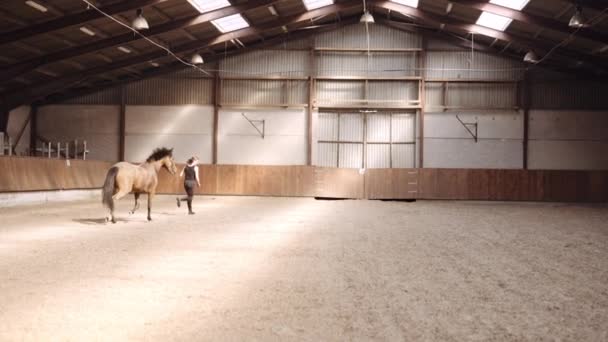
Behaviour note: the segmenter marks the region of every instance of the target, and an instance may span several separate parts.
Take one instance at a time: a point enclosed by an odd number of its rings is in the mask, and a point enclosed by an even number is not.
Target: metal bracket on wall
[[[253,126],[260,135],[263,140],[265,136],[265,120],[252,120],[248,118],[245,114],[246,113],[241,113],[244,118]],[[261,123],[261,131],[259,127],[259,126]]]
[[[478,142],[478,124],[477,122],[473,123],[466,123],[461,120],[457,114],[456,117],[457,119],[473,138],[474,138],[475,142]],[[473,127],[474,131],[475,132],[472,131],[470,127]]]

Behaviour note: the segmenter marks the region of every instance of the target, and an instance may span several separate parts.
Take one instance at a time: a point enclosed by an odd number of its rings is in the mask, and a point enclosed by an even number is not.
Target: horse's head
[[[148,157],[147,162],[150,163],[155,163],[157,168],[156,173],[160,167],[164,167],[172,174],[176,174],[177,170],[173,157],[173,149],[163,148],[158,148],[154,150],[152,154]]]
[[[173,175],[177,173],[177,168],[174,160],[172,155],[168,155],[162,159],[162,165]]]

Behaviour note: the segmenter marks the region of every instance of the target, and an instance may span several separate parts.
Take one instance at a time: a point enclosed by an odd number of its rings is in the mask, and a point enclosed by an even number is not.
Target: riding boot
[[[195,213],[192,210],[192,199],[189,198],[187,201],[189,211],[188,214],[192,215]]]

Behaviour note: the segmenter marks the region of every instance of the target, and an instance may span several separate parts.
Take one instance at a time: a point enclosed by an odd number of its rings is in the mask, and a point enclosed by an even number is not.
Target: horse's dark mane
[[[152,154],[147,158],[147,162],[151,162],[160,160],[167,156],[172,156],[173,149],[170,149],[163,147],[154,150]]]

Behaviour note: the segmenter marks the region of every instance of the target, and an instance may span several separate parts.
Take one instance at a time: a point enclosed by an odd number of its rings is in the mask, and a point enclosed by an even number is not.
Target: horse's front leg
[[[147,217],[148,221],[151,221],[151,205],[152,199],[154,196],[155,195],[154,192],[149,192],[148,195],[148,215]]]
[[[139,199],[140,193],[136,192],[134,194],[135,203],[133,208],[131,212],[130,210],[130,214],[134,214],[137,209],[139,209]]]

